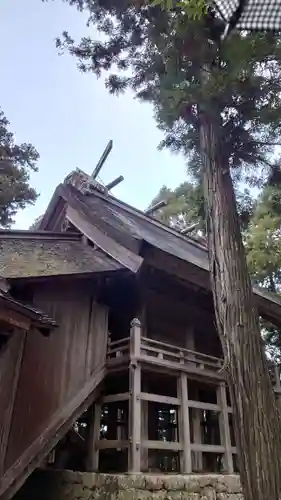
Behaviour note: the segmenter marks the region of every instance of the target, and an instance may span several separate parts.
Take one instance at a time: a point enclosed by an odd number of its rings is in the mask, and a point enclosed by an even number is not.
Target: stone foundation
[[[172,500],[176,499],[185,500],[243,500],[240,484],[239,475],[192,475],[188,476],[178,475],[152,475],[148,474],[132,475],[117,475],[86,473],[67,471],[52,471],[42,470],[34,473],[16,496],[16,500],[126,500]]]

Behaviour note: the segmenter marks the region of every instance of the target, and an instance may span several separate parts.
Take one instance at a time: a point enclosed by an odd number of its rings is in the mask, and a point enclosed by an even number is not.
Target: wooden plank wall
[[[4,461],[7,445],[15,397],[17,387],[23,352],[26,336],[25,332],[18,330],[12,336],[3,347],[0,353],[0,478],[4,468]]]
[[[216,356],[220,356],[221,352],[220,341],[212,317],[198,307],[197,311],[190,307],[187,296],[186,302],[175,300],[168,292],[161,294],[154,290],[147,289],[144,301],[147,314],[147,336],[152,339],[172,344],[179,347],[191,348],[191,343],[193,344],[192,348],[202,353],[208,354]]]
[[[169,295],[160,294],[154,291],[148,289],[144,298],[147,315],[147,336],[152,339],[164,342],[171,343],[176,346],[181,347],[185,347],[186,340],[185,335],[187,326],[190,321],[185,306],[177,302],[170,299]]]
[[[70,402],[83,387],[97,366],[103,363],[106,357],[107,329],[107,309],[93,302],[90,296],[75,287],[71,289],[61,289],[41,286],[40,290],[36,291],[34,302],[45,311],[51,314],[57,321],[60,326],[48,337],[44,337],[37,331],[30,331],[27,336],[20,372],[4,466],[4,471],[9,469],[38,437],[42,435],[60,409]]]

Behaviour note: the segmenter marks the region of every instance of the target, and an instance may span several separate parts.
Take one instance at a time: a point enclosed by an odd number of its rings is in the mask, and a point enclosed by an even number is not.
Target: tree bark
[[[271,384],[264,350],[262,344],[258,316],[251,284],[247,268],[245,254],[240,229],[234,190],[229,166],[222,161],[222,146],[219,141],[219,129],[212,116],[208,119],[208,113],[201,113],[200,142],[204,172],[204,185],[206,208],[210,272],[217,326],[224,352],[226,374],[231,396],[242,486],[245,500],[279,500],[281,489],[281,425],[274,392]]]

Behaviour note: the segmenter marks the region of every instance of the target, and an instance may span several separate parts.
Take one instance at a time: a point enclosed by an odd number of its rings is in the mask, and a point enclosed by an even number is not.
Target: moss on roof
[[[110,271],[121,269],[123,266],[102,252],[84,244],[76,241],[68,241],[36,239],[26,238],[9,238],[0,238],[0,276],[7,278],[18,278],[61,275],[76,274]]]

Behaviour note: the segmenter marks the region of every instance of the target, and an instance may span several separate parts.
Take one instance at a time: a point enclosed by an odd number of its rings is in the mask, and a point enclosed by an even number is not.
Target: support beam
[[[143,398],[142,395],[147,393],[140,393],[141,407],[141,443],[143,443],[143,441],[147,441],[149,437],[148,434],[148,403],[149,399]],[[148,471],[148,450],[142,446],[141,447],[141,472]]]
[[[128,441],[126,440],[110,440],[104,439],[102,440],[101,440],[96,443],[96,446],[98,450],[113,449],[121,449],[128,448]]]
[[[102,406],[100,402],[97,402],[91,407],[90,412],[90,427],[88,441],[88,449],[87,472],[94,472],[98,471],[99,467],[99,449],[98,445],[100,436],[101,414]]]
[[[188,402],[188,397],[187,376],[183,373],[181,373],[178,380],[178,397],[181,401],[181,405],[179,408],[179,432],[181,447],[183,450],[180,454],[180,470],[182,474],[187,474],[192,472],[191,454],[190,433],[189,413]]]
[[[141,325],[139,319],[134,319],[131,324],[130,347],[130,361],[129,372],[130,394],[131,394],[129,402],[129,443],[130,441],[128,463],[129,472],[134,473],[139,473],[141,470],[141,402],[140,398],[141,386],[141,370],[140,363],[135,361],[135,358],[140,356]]]
[[[140,318],[141,324],[141,336],[147,338],[147,315],[146,296],[145,292],[140,285],[139,306],[138,317]],[[148,429],[149,425],[148,420],[149,420],[148,413],[149,410],[148,403],[149,400],[140,396],[141,400],[141,442],[148,440]],[[149,466],[148,461],[148,450],[141,445],[141,471],[144,472],[148,471]],[[147,390],[148,388],[146,384],[148,383],[147,380],[144,380],[142,390]]]
[[[140,395],[140,399],[143,401],[148,402],[152,402],[174,406],[180,406],[181,402],[179,398],[175,398],[173,397],[160,395],[151,393],[141,392]]]
[[[142,443],[142,447],[146,449],[159,450],[180,451],[182,450],[182,445],[178,442],[167,441],[155,440],[144,440]]]
[[[139,397],[141,386],[141,369],[139,363],[137,364],[131,364],[129,368],[130,386],[131,396],[129,404],[129,437],[130,444],[129,455],[129,472],[134,473],[139,473],[141,469],[141,401]]]
[[[201,425],[201,409],[205,410],[205,403],[200,407],[200,401],[189,401],[188,404],[192,409],[191,414],[193,433],[193,440],[195,444],[202,444]],[[189,359],[192,367],[192,359],[196,360],[195,330],[193,326],[189,325],[186,330],[185,347],[195,354],[190,354]],[[199,472],[203,472],[203,456],[201,451],[192,451],[192,470]],[[197,396],[198,398],[198,390],[196,390]]]
[[[194,444],[202,445],[201,421],[201,411],[197,409],[194,408],[192,411],[193,419],[193,428]],[[194,458],[194,470],[197,472],[202,472],[203,470],[203,459],[202,452],[198,451],[200,452],[193,452]]]
[[[229,414],[227,405],[226,388],[226,384],[223,382],[221,382],[218,387],[217,392],[217,401],[221,408],[219,415],[219,421],[220,435],[221,445],[225,447],[224,458],[225,467],[227,473],[233,473],[234,468],[233,467],[233,459],[232,452],[230,431],[229,422]]]
[[[105,403],[112,403],[129,400],[130,396],[131,395],[127,392],[125,393],[121,393],[109,395],[104,396],[103,401]]]

